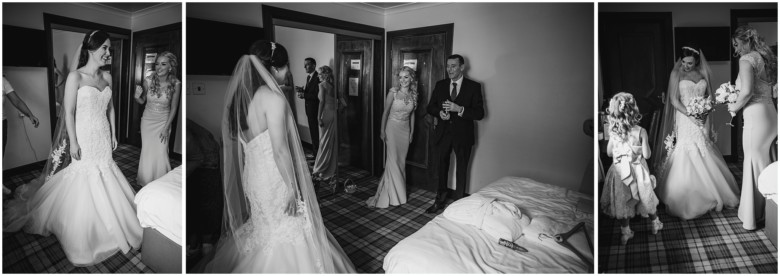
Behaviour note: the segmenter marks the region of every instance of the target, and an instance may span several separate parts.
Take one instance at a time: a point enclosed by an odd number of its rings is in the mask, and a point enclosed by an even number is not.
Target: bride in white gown
[[[133,202],[134,193],[130,185],[112,158],[112,151],[117,148],[110,73],[99,69],[110,57],[110,43],[108,34],[102,31],[93,31],[86,34],[79,51],[78,70],[72,70],[66,81],[64,104],[64,128],[62,120],[58,121],[50,157],[42,173],[36,180],[18,187],[14,199],[4,205],[3,216],[4,232],[14,232],[23,228],[28,233],[47,236],[52,233],[56,236],[69,260],[76,266],[86,266],[98,263],[120,251],[126,253],[132,248],[140,248],[142,229],[137,218]]]
[[[711,117],[709,114],[703,123],[687,114],[686,105],[695,97],[713,97],[709,82],[711,74],[702,51],[689,47],[683,47],[683,58],[675,64],[671,74],[661,134],[656,139],[656,152],[659,153],[655,162],[657,174],[660,178],[657,189],[658,196],[666,206],[666,212],[682,219],[692,219],[705,214],[711,210],[721,211],[723,207],[734,208],[739,204],[739,194],[734,176],[730,172],[720,152],[710,136],[713,136]],[[664,150],[666,137],[671,134],[676,134],[676,144],[671,152]]]
[[[223,142],[223,181],[225,192],[225,217],[223,234],[212,259],[206,258],[205,272],[230,273],[355,273],[354,266],[336,241],[323,224],[309,171],[294,121],[285,97],[277,83],[284,79],[289,69],[287,52],[282,45],[267,41],[258,41],[251,46],[250,54],[241,58],[228,85],[222,124]]]

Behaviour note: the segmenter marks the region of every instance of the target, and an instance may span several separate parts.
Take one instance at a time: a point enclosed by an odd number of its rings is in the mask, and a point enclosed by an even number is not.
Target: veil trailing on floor
[[[671,136],[675,132],[676,120],[676,109],[672,103],[671,99],[680,97],[679,90],[679,85],[682,73],[681,61],[677,61],[674,66],[670,74],[666,96],[664,100],[664,108],[661,123],[661,128],[655,140],[652,154],[653,158],[652,166],[655,170],[656,177],[662,182],[665,178],[665,168],[671,151],[667,152],[665,143],[667,138]],[[699,56],[700,62],[698,70],[707,83],[706,94],[712,101],[714,99],[711,81],[712,73],[707,61],[703,52],[699,49]],[[710,139],[716,136],[713,129],[712,118],[712,112],[707,117],[704,127],[710,130]]]
[[[51,145],[47,159],[42,171],[35,179],[16,188],[13,199],[5,203],[3,207],[3,232],[14,232],[20,230],[26,223],[29,213],[29,209],[28,202],[43,185],[55,174],[61,171],[71,164],[70,147],[70,143],[64,116],[65,111],[64,107],[58,109],[57,120]],[[76,71],[78,66],[79,57],[83,44],[80,44],[77,48],[73,61],[70,66],[70,72]]]
[[[253,140],[259,133],[253,133],[249,128],[249,121],[257,119],[260,114],[254,109],[256,104],[249,107],[257,90],[264,86],[280,97],[284,98],[283,92],[275,79],[254,55],[245,55],[239,61],[235,68],[227,89],[222,124],[223,154],[223,182],[225,202],[222,236],[215,251],[225,248],[235,248],[242,254],[249,252],[256,246],[264,243],[263,238],[275,238],[273,237],[253,237],[252,233],[261,227],[271,227],[267,225],[250,225],[249,220],[253,211],[247,198],[242,181],[245,177],[245,170],[251,170],[255,168],[244,168],[244,157],[245,144]],[[335,272],[333,258],[334,250],[346,257],[340,247],[334,248],[330,245],[329,240],[335,241],[323,224],[308,165],[301,145],[296,123],[288,105],[285,116],[286,140],[284,144],[289,148],[289,160],[282,160],[277,162],[292,164],[292,170],[287,170],[280,165],[280,171],[289,189],[295,193],[297,210],[295,216],[304,216],[307,222],[305,239],[321,267],[321,272],[330,273]],[[283,155],[276,158],[285,158]]]

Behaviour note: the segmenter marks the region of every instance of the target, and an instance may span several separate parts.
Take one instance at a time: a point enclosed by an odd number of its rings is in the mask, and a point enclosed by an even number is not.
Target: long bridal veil
[[[677,111],[671,102],[671,99],[680,97],[679,90],[679,83],[681,79],[682,70],[680,60],[675,65],[670,74],[662,117],[661,124],[661,128],[656,137],[653,149],[653,160],[652,165],[655,170],[656,177],[661,181],[665,181],[665,169],[668,158],[672,151],[665,150],[667,137],[671,136],[675,133],[676,119],[676,113]],[[711,81],[712,73],[707,61],[703,52],[699,49],[700,64],[698,70],[707,83],[706,93],[711,100],[714,99]],[[710,130],[710,136],[714,136],[712,120],[712,113],[710,113],[704,127]]]
[[[244,143],[251,141],[257,133],[251,133],[247,121],[248,117],[260,115],[251,111],[249,106],[257,89],[264,85],[283,98],[285,96],[275,79],[261,63],[257,56],[245,55],[239,61],[229,82],[226,94],[222,122],[223,156],[223,183],[225,200],[222,236],[215,251],[225,248],[236,248],[241,255],[265,239],[275,237],[253,237],[252,232],[257,232],[258,227],[272,227],[268,225],[252,225],[254,230],[247,231],[244,227],[252,212],[242,184],[244,169],[250,170],[253,168],[244,168]],[[286,128],[286,143],[290,153],[289,160],[293,167],[293,175],[288,175],[282,178],[292,180],[286,183],[295,193],[297,198],[297,215],[304,216],[307,222],[305,239],[323,273],[335,273],[334,254],[346,256],[340,246],[331,246],[331,244],[338,245],[323,223],[308,167],[294,118],[288,106],[284,124]],[[290,171],[282,169],[281,174]]]
[[[70,143],[64,116],[65,110],[64,105],[63,108],[59,108],[56,125],[54,129],[52,141],[48,156],[42,172],[35,179],[16,188],[13,199],[5,203],[3,207],[3,232],[14,232],[20,230],[27,223],[29,212],[29,201],[50,177],[61,171],[71,163],[70,148]],[[83,44],[80,44],[77,48],[70,66],[70,72],[77,70],[80,54]]]

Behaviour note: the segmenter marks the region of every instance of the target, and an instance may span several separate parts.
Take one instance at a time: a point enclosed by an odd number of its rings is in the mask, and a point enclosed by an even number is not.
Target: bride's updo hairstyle
[[[743,42],[749,49],[739,49],[739,56],[755,51],[760,54],[764,61],[764,69],[772,84],[777,83],[777,61],[776,56],[771,49],[759,35],[756,29],[749,25],[742,25],[737,28],[734,33],[732,38]]]
[[[288,54],[285,47],[278,43],[273,42],[266,40],[259,40],[252,44],[250,48],[249,53],[256,56],[266,68],[269,72],[273,71],[271,67],[277,68],[281,68],[289,64],[289,59]]]
[[[624,141],[631,128],[639,123],[642,117],[640,113],[633,95],[625,92],[619,92],[611,98],[609,106],[607,110],[609,130],[610,134],[614,137],[616,136]]]
[[[699,66],[701,61],[700,54],[699,49],[698,51],[695,47],[689,46],[683,46],[682,49],[682,58],[689,57],[693,57],[695,61],[695,66],[697,67]]]
[[[94,30],[85,34],[84,38],[82,42],[81,49],[79,55],[79,60],[77,68],[80,68],[86,65],[89,59],[89,51],[94,51],[101,47],[102,45],[109,37],[108,33],[101,30]]]

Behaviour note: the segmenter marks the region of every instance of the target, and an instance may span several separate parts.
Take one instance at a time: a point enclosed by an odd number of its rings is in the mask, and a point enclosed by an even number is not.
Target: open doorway
[[[382,50],[384,30],[380,28],[263,5],[263,21],[267,39],[280,42],[288,47],[295,86],[304,86],[306,78],[303,68],[304,58],[314,57],[318,66],[327,65],[334,70],[334,86],[337,90],[336,94],[344,96],[347,106],[338,112],[338,126],[339,164],[367,170],[373,175],[379,175],[383,172],[384,145],[379,138],[381,116],[385,92],[381,90],[382,58]],[[313,138],[309,130],[303,100],[295,98],[293,107],[304,144],[311,144]],[[300,40],[317,41],[310,48]]]

